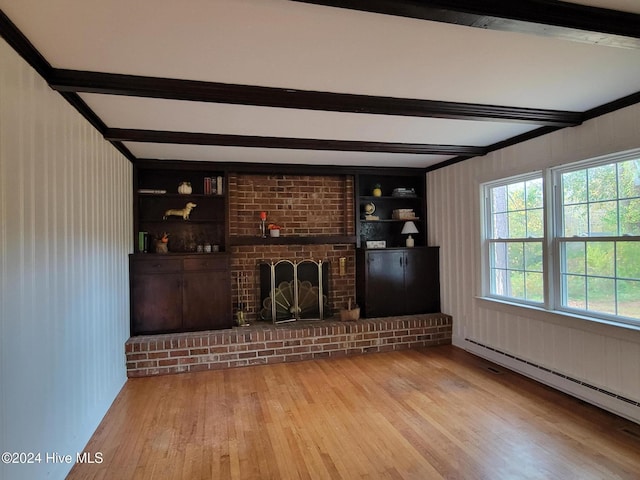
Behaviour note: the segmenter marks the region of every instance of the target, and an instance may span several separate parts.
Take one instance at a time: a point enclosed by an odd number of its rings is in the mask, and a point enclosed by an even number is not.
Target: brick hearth
[[[277,363],[300,361],[432,346],[451,343],[452,329],[452,319],[449,315],[439,313],[375,319],[362,319],[356,322],[322,321],[302,321],[277,325],[261,322],[248,327],[212,331],[131,337],[125,344],[128,377],[139,377]]]

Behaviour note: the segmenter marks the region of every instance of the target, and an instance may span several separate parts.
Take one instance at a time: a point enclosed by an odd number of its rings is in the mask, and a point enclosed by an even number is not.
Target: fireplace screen
[[[289,322],[303,319],[314,320],[320,320],[329,315],[327,298],[328,290],[328,262],[305,260],[298,262],[287,260],[280,260],[279,262],[260,263],[261,319],[271,321],[275,323]]]

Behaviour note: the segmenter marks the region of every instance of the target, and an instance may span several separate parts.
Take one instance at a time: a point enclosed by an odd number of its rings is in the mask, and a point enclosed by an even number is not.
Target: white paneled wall
[[[132,237],[131,165],[58,94],[54,92],[4,41],[0,40],[0,257],[1,290],[0,305],[1,384],[0,397],[1,451],[41,453],[41,463],[32,465],[0,465],[2,479],[63,478],[72,465],[46,462],[44,455],[51,452],[74,455],[81,451],[126,380],[124,344],[129,336],[129,311],[127,259]]]
[[[547,167],[640,147],[640,104],[592,120],[580,126],[562,130],[515,146],[431,172],[427,175],[428,195],[429,244],[441,246],[442,311],[452,315],[454,323],[454,344],[470,350],[640,422],[640,407],[577,384],[575,379],[636,402],[640,402],[640,332],[548,313],[501,305],[475,298],[480,294],[480,184],[487,181],[538,170]],[[575,381],[565,381],[559,374],[570,376]],[[533,363],[543,369],[527,365],[523,360]]]

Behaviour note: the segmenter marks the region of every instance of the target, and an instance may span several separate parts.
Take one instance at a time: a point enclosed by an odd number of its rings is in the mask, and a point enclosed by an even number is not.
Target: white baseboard
[[[462,344],[454,343],[471,353],[542,383],[634,422],[640,424],[640,402],[618,395],[614,393],[541,366],[482,344],[470,339],[464,339]]]

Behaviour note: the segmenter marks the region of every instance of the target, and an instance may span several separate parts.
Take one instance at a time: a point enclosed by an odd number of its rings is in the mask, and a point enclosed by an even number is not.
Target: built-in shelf
[[[258,245],[299,245],[322,244],[356,244],[356,236],[344,235],[328,235],[326,236],[291,236],[269,237],[264,238],[257,236],[250,236],[230,237],[229,242],[231,246]]]
[[[416,195],[416,196],[403,195],[405,196],[360,196],[360,200],[363,201],[388,200],[418,200],[421,198]]]
[[[147,258],[151,259],[156,258],[172,257],[191,258],[196,258],[219,256],[227,255],[227,252],[211,252],[207,253],[201,252],[170,252],[161,254],[152,252],[148,253],[137,252],[129,255],[130,257],[139,258]]]
[[[385,223],[383,222],[392,223],[399,222],[416,221],[421,220],[417,217],[413,218],[401,219],[387,219],[371,220],[361,219],[360,221],[363,223]]]
[[[193,198],[224,198],[224,195],[212,194],[188,194],[166,193],[158,193],[138,192],[137,194],[141,197],[151,197],[174,198],[182,198],[186,199]]]
[[[148,224],[153,223],[175,224],[179,224],[184,226],[188,226],[190,224],[202,224],[221,223],[225,223],[225,219],[203,219],[195,220],[191,219],[187,220],[184,220],[180,218],[168,218],[166,219],[154,219],[150,220],[144,219],[140,219],[140,223]]]

